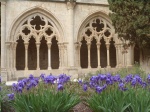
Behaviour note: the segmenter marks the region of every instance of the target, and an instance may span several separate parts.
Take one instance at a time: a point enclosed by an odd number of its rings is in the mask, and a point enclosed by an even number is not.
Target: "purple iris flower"
[[[96,92],[99,93],[101,93],[103,91],[103,87],[97,86],[96,88]]]
[[[60,74],[58,77],[58,83],[61,84],[67,83],[70,79],[70,76],[68,76],[65,74]]]
[[[12,94],[7,94],[7,95],[9,99],[10,100],[14,100],[14,93],[10,93]]]
[[[24,89],[22,87],[18,86],[17,91],[20,93],[22,93],[22,89]]]
[[[22,81],[24,84],[25,86],[28,82],[28,80],[29,79],[26,78],[22,79]]]
[[[101,81],[106,80],[106,75],[104,74],[100,74],[98,75]]]
[[[121,78],[119,74],[118,74],[114,76],[113,77],[113,81],[116,82],[121,82]]]
[[[135,78],[133,78],[132,82],[131,80],[131,85],[134,86],[135,86],[137,82]]]
[[[41,74],[40,76],[43,81],[46,75],[45,74]]]
[[[38,84],[36,80],[31,80],[30,82],[31,86],[33,86],[34,87],[38,85],[36,84]]]
[[[0,84],[1,82],[1,75],[0,77]]]
[[[91,82],[93,82],[97,83],[99,79],[99,77],[97,76],[92,76],[90,79]]]
[[[57,89],[59,90],[63,90],[64,88],[62,84],[58,84]]]
[[[112,85],[113,83],[113,81],[111,79],[107,78],[106,81],[107,86],[108,85]]]
[[[125,78],[125,82],[127,83],[132,81],[133,77],[133,75],[131,74],[127,75]]]
[[[147,83],[146,82],[142,82],[141,86],[144,88],[147,87]]]
[[[30,90],[32,88],[32,84],[27,84],[27,88],[25,89]]]
[[[12,86],[12,90],[15,92],[17,92],[18,85],[15,83],[13,83]]]
[[[103,91],[104,90],[107,88],[107,84],[104,84],[102,87]]]
[[[45,77],[44,82],[45,80],[45,84],[46,83],[54,84],[54,82],[57,78],[51,75],[47,75],[49,76]]]
[[[87,84],[83,84],[82,88],[83,88],[84,91],[87,91],[88,87]]]
[[[18,82],[18,86],[24,88],[25,85],[23,81],[21,80]]]
[[[34,77],[31,73],[29,76],[30,81],[31,80],[35,79],[34,78]]]
[[[82,80],[78,80],[78,82],[81,86],[83,82],[82,81]]]
[[[150,73],[147,78],[148,83],[150,83]]]
[[[91,88],[95,88],[96,85],[98,85],[94,82],[89,82],[89,84]]]
[[[128,89],[126,87],[125,89],[125,84],[124,83],[120,83],[118,86],[120,90],[125,91]]]

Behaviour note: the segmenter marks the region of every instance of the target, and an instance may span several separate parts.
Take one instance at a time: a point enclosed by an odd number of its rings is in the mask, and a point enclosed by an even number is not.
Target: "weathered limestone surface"
[[[61,73],[65,73],[71,75],[74,79],[79,75],[84,73],[93,72],[97,70],[104,70],[106,69],[114,71],[122,67],[132,67],[134,60],[134,51],[133,47],[129,48],[126,53],[122,54],[123,49],[121,41],[116,37],[118,36],[115,32],[110,19],[108,15],[110,11],[109,6],[107,0],[78,0],[75,2],[64,2],[64,0],[40,1],[16,0],[9,0],[2,2],[1,11],[1,18],[2,22],[1,35],[2,46],[1,55],[1,74],[4,80],[11,80],[14,78],[23,77],[27,76],[31,73],[38,76],[42,73],[46,73],[47,74],[52,73],[56,75]],[[80,50],[82,46],[82,42],[83,38],[85,38],[87,49],[87,56],[88,54],[87,63],[87,68],[81,68],[81,62],[80,57],[81,53]],[[35,37],[35,49],[32,53],[34,54],[35,65],[35,70],[28,70],[32,67],[27,65],[33,61],[30,55],[29,49],[30,39],[31,36]],[[40,17],[47,24],[39,31],[34,29],[32,25],[29,21],[35,18],[36,16]],[[107,55],[103,58],[103,53],[101,49],[101,42],[102,36],[104,39],[104,45],[106,48],[105,52]],[[93,54],[98,55],[95,57],[92,55],[94,59],[91,58],[91,53],[93,38],[97,39],[96,41]],[[46,44],[47,47],[43,47],[43,50],[40,48],[42,36],[44,36],[47,43]],[[28,27],[32,35],[25,35],[21,31]],[[18,48],[18,41],[20,35],[23,41],[22,48]],[[110,42],[112,37],[114,42],[113,47],[112,53],[111,55]],[[49,37],[45,32],[49,28],[53,32]],[[57,43],[53,50],[53,45],[52,38],[56,38]],[[21,70],[16,69],[16,65],[20,62],[20,67],[25,68]],[[46,55],[48,55],[44,61],[44,55],[39,55],[46,50]],[[91,68],[91,62],[94,62],[94,65],[97,68]],[[101,68],[101,63],[105,63],[106,68]],[[96,31],[96,27],[102,28],[102,31]],[[58,48],[59,53],[55,57],[55,52]],[[103,26],[95,26],[92,24],[100,24]],[[145,69],[146,63],[143,62],[142,64]],[[58,63],[59,65],[58,69],[52,69],[56,67]],[[117,61],[112,61],[110,57],[114,57],[112,59]],[[112,68],[111,65],[115,65],[115,68]],[[18,60],[24,57],[24,60]],[[42,63],[39,61],[43,59]],[[98,60],[97,64],[95,64],[97,62],[94,60]],[[89,32],[89,37],[87,32],[87,31]],[[114,52],[116,56],[113,56]],[[55,58],[51,58],[52,55]],[[148,57],[147,60],[150,60]],[[44,70],[40,68],[46,69]],[[150,68],[146,68],[148,70]],[[107,32],[107,34],[104,33]]]

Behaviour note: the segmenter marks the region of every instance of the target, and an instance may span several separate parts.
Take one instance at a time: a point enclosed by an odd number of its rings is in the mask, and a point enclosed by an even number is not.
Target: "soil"
[[[73,108],[73,112],[93,112],[84,102],[82,102],[78,104]]]

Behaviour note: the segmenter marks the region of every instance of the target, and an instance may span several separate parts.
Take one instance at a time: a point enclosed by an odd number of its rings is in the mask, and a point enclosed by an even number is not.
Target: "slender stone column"
[[[16,50],[17,42],[14,42],[13,50],[14,54],[14,71],[16,71]]]
[[[47,43],[48,49],[48,70],[51,70],[51,47],[52,43]]]
[[[10,46],[10,55],[11,53],[10,58],[10,68],[12,72],[13,70],[13,55],[14,57],[13,52],[13,43],[11,41]]]
[[[6,44],[7,50],[6,48],[7,56],[7,72],[8,70],[7,80],[11,79],[10,78],[10,54],[9,56],[10,52],[10,42],[6,42]]]
[[[100,43],[98,41],[97,46],[97,52],[98,64],[98,68],[101,68],[100,63]]]
[[[116,52],[116,68],[120,67],[119,66],[119,58],[118,60],[119,57],[118,48],[119,50],[118,45],[119,44],[115,44]]]
[[[25,70],[28,70],[28,47],[29,43],[24,43],[25,47]]]
[[[6,44],[7,50],[6,48],[7,56],[7,71],[8,71],[10,67],[9,64],[10,66],[9,61],[9,55],[7,55],[11,52],[9,50],[10,46],[10,42],[6,42]]]
[[[87,43],[88,49],[88,68],[91,68],[91,62],[90,57],[91,59],[90,53],[91,43]]]
[[[132,55],[133,50],[132,52],[132,46],[130,46],[127,51],[127,67],[132,67],[132,58],[133,60]]]
[[[107,68],[110,68],[110,57],[109,50],[110,44],[106,44],[107,52]]]
[[[122,61],[123,63],[122,56],[123,58],[121,48],[121,44],[118,44],[118,62],[119,60],[118,64],[119,62],[119,67],[122,67]]]
[[[68,61],[67,50],[67,46],[68,45],[64,44],[64,66],[67,67],[68,67]]]
[[[58,43],[59,51],[59,69],[63,68],[62,67],[62,55],[61,57],[62,53],[61,55],[62,48],[60,47],[62,47],[60,43]]]
[[[69,31],[68,32],[68,36],[67,34],[68,38],[68,43],[69,41],[68,48],[68,59],[69,65],[70,67],[74,67],[74,62],[75,64],[74,59],[74,10],[75,2],[67,2],[68,14],[68,25],[69,23],[68,27]]]
[[[81,43],[79,43],[78,46],[78,67],[82,68],[81,67],[81,59],[80,61],[81,56],[80,51],[81,47]]]
[[[36,43],[37,51],[37,68],[35,69],[40,70],[39,63],[40,65],[39,60],[39,53],[40,43]]]
[[[6,35],[6,3],[7,2],[3,1],[1,3],[1,75],[2,81],[7,81],[7,76],[6,67],[7,63],[6,65],[7,61],[6,56],[5,57],[6,51],[5,47]]]

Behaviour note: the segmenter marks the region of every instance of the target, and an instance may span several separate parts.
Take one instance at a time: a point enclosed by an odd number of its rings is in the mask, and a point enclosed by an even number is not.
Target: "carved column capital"
[[[26,51],[28,48],[29,43],[25,42],[24,44],[25,46]]]
[[[100,48],[101,43],[99,42],[97,42],[96,45],[97,45],[97,49],[101,49]]]
[[[108,49],[109,51],[110,44],[106,44],[107,51]]]
[[[67,9],[69,10],[73,10],[76,4],[77,3],[73,1],[69,1],[68,3],[67,1]]]
[[[53,43],[47,43],[48,49],[50,49],[52,44]]]

